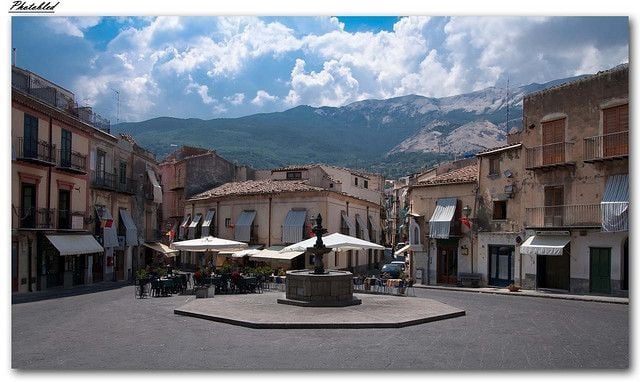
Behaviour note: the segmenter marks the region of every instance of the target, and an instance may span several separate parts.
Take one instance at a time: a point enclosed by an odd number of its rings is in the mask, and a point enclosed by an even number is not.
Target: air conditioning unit
[[[513,198],[513,197],[515,193],[515,185],[511,184],[507,185],[505,185],[504,190],[504,192],[508,198]]]

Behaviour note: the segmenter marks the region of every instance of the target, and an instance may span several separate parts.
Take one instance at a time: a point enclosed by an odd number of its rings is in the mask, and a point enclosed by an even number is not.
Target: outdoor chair
[[[135,282],[135,298],[137,298],[141,299],[146,297],[149,296],[150,283],[146,280],[142,280],[136,279]]]
[[[159,280],[155,279],[151,279],[151,283],[150,281],[151,287],[151,295],[155,297],[159,296],[161,293],[161,286]]]

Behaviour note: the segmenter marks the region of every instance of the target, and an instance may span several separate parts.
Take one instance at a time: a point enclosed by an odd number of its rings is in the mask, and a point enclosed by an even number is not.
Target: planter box
[[[196,298],[213,298],[215,294],[215,286],[211,286],[209,287],[197,287],[194,289]]]

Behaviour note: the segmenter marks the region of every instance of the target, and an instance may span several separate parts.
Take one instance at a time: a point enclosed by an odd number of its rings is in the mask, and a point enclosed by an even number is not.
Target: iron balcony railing
[[[83,173],[86,173],[86,162],[87,156],[82,154],[75,151],[63,150],[59,150],[59,168],[70,170]]]
[[[116,178],[115,174],[110,173],[102,171],[91,171],[91,183],[92,187],[97,188],[115,191],[116,187]]]
[[[89,107],[78,107],[73,93],[35,74],[16,67],[12,67],[12,87],[29,94],[31,96],[58,109],[62,112],[77,118],[105,132],[110,133],[110,121],[96,113]]]
[[[629,155],[629,131],[623,131],[609,134],[590,137],[584,139],[584,161],[592,161],[620,157],[624,157]]]
[[[601,208],[600,204],[584,204],[580,205],[568,205],[548,206],[528,208],[525,209],[525,227],[596,227],[601,225]]]
[[[134,179],[128,178],[118,178],[116,182],[116,189],[118,192],[131,194],[135,194],[136,192],[137,187],[137,183]]]
[[[53,210],[53,213],[56,217],[57,229],[84,229],[84,211],[79,211],[63,210],[59,209],[57,210]],[[82,217],[83,221],[82,226],[73,227],[73,216],[78,216]]]
[[[26,207],[22,207],[18,209],[19,223],[19,228],[47,228],[51,229],[54,228],[54,218],[55,210],[53,209]]]
[[[525,169],[532,169],[553,166],[572,164],[572,159],[570,156],[570,151],[573,143],[567,142],[563,142],[559,143],[555,143],[532,147],[526,149],[525,162]]]
[[[32,160],[43,162],[47,164],[54,165],[56,162],[56,145],[45,141],[26,140],[22,137],[18,137],[18,142],[16,156],[17,159]]]

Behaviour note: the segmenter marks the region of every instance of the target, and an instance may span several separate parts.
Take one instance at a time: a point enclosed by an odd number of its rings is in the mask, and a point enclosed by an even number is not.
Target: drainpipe
[[[272,246],[271,245],[271,231],[272,213],[271,209],[272,207],[272,197],[269,197],[268,219],[268,247]]]

